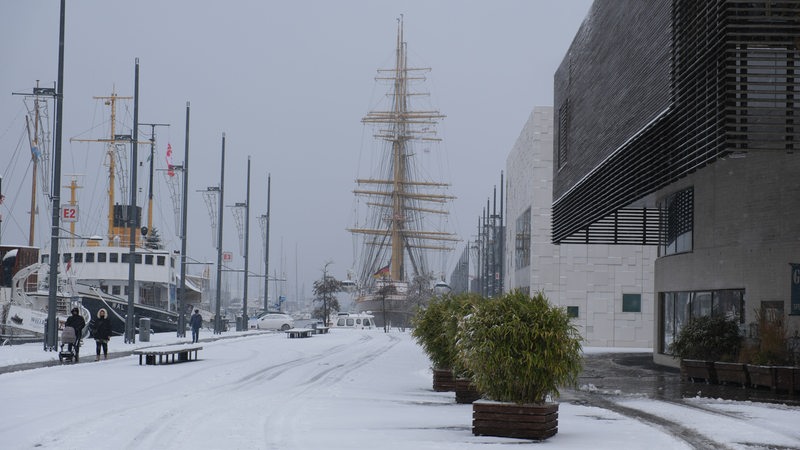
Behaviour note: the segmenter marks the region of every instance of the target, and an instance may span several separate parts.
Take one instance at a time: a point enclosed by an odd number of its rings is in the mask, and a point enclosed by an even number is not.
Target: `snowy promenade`
[[[471,435],[471,405],[456,405],[453,394],[432,392],[428,360],[407,332],[336,330],[306,339],[288,339],[281,333],[225,333],[226,339],[212,340],[211,333],[203,331],[199,361],[165,366],[139,366],[137,356],[117,357],[94,363],[92,341],[84,349],[84,361],[79,364],[39,368],[0,375],[0,442],[3,449],[80,449],[97,447],[127,449],[318,449],[489,449],[510,448],[595,449],[678,449],[701,448],[744,449],[779,449],[800,448],[800,409],[781,405],[694,398],[678,401],[657,401],[632,392],[603,395],[587,391],[567,391],[560,401],[559,434],[542,443],[491,437],[478,437]],[[43,352],[40,344],[0,347],[0,366],[54,359],[56,354]],[[173,335],[153,335],[152,342],[126,346],[119,337],[110,343],[110,350],[129,352],[136,347],[172,344],[181,341]]]

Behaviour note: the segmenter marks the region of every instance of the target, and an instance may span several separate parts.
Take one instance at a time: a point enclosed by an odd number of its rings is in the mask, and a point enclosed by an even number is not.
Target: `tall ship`
[[[405,326],[426,292],[430,293],[436,284],[443,284],[442,273],[429,262],[434,254],[443,255],[451,252],[458,238],[447,230],[448,205],[455,198],[447,193],[449,184],[433,179],[434,165],[427,162],[436,143],[441,140],[437,135],[437,125],[445,116],[434,108],[424,105],[429,95],[416,89],[423,84],[430,69],[409,67],[402,18],[398,20],[394,68],[378,70],[377,81],[386,81],[389,86],[386,101],[380,109],[370,111],[361,122],[373,128],[375,145],[371,158],[376,161],[369,177],[356,179],[356,212],[364,218],[356,217],[357,225],[348,230],[356,237],[357,243],[355,309],[360,312],[371,311],[378,326]]]

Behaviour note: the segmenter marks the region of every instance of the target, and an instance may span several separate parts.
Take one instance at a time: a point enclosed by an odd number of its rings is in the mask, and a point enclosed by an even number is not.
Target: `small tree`
[[[154,228],[150,229],[145,237],[145,244],[145,248],[154,250],[163,249],[162,239],[159,232],[156,227],[152,227]]]
[[[741,344],[738,324],[735,318],[730,319],[720,316],[702,316],[692,318],[681,330],[675,340],[670,346],[672,353],[682,359],[693,359],[730,362],[736,361]]]
[[[334,294],[342,291],[342,282],[324,272],[323,279],[313,282],[313,292],[315,296],[314,302],[321,302],[322,306],[314,311],[314,315],[318,317],[327,325],[331,312],[339,310],[340,306],[337,298]]]

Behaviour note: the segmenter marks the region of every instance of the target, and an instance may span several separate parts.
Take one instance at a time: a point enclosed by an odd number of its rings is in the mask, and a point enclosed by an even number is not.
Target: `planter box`
[[[714,367],[716,372],[717,380],[720,384],[736,384],[740,385],[744,388],[748,386],[749,380],[747,369],[747,365],[743,363],[735,363],[715,362]]]
[[[489,402],[481,400],[473,403],[473,435],[480,435],[543,440],[553,436],[557,433],[558,423],[558,403],[530,404],[520,405],[512,403]]]
[[[703,381],[707,383],[717,383],[717,378],[714,363],[713,361],[699,360],[683,359],[681,362],[681,372],[682,378],[694,382],[699,381]]]
[[[451,370],[447,369],[433,369],[433,390],[437,392],[451,392],[455,391],[455,378]]]
[[[775,380],[773,390],[780,391],[784,391],[793,394],[800,393],[800,373],[800,368],[787,366],[775,366],[774,368]]]
[[[462,379],[460,378],[455,380],[455,387],[456,403],[461,404],[469,404],[480,399],[482,395],[477,390],[474,384],[468,379]]]
[[[747,365],[747,370],[751,386],[756,387],[766,387],[775,391],[776,385],[776,374],[774,366],[752,365]]]

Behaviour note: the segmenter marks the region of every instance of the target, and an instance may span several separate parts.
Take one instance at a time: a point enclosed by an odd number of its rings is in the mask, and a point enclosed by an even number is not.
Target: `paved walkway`
[[[612,354],[594,354],[586,355],[583,374],[579,378],[580,394],[617,395],[623,394],[635,395],[639,394],[655,399],[669,401],[678,401],[684,398],[699,396],[733,400],[778,403],[796,406],[800,406],[800,396],[796,395],[792,396],[787,393],[777,393],[765,388],[744,388],[739,386],[698,383],[681,380],[679,369],[661,366],[653,363],[651,353],[614,353]]]

